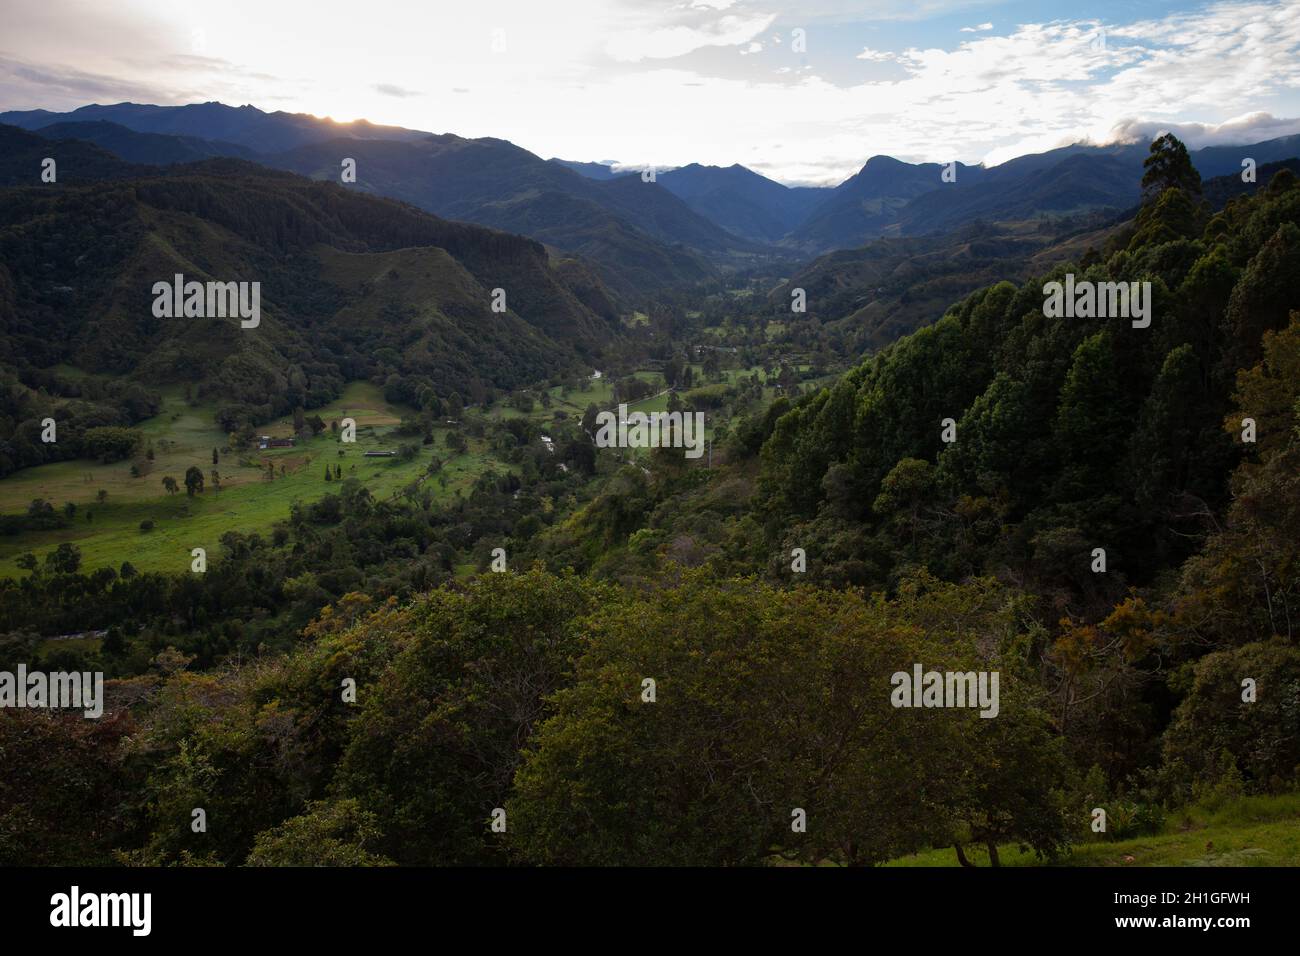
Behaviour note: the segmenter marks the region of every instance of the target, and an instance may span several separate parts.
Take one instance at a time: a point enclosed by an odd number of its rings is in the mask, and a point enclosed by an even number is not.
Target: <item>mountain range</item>
[[[1092,212],[1119,212],[1136,205],[1147,143],[1105,146],[1077,144],[1019,157],[990,168],[956,163],[949,183],[943,180],[944,164],[909,163],[881,154],[868,159],[861,170],[834,188],[785,187],[738,165],[725,168],[693,165],[658,173],[657,180],[696,210],[734,233],[809,255],[856,247],[882,237],[917,236],[948,232],[973,223],[1067,217]],[[1240,173],[1245,156],[1261,166],[1300,156],[1300,134],[1248,145],[1207,147],[1190,152],[1195,167],[1205,179]],[[591,177],[604,179],[616,175],[608,164],[553,160]]]
[[[716,277],[719,266],[771,252],[728,231],[693,210],[663,187],[632,178],[597,182],[498,138],[469,139],[366,124],[343,124],[296,114],[264,113],[252,107],[233,108],[213,103],[182,107],[94,106],[63,114],[34,111],[4,114],[0,121],[49,135],[93,142],[121,156],[161,165],[203,158],[203,154],[255,158],[260,164],[338,182],[344,158],[356,160],[356,189],[399,199],[433,213],[525,235],[592,262],[610,287],[627,296]],[[160,143],[159,133],[186,138],[184,143]]]
[[[430,133],[364,122],[341,123],[312,116],[208,103],[174,107],[127,104],[87,106],[64,114],[40,110],[0,113],[0,121],[52,138],[96,143],[128,162],[157,165],[191,162],[215,156],[236,157],[320,179],[337,180],[344,158],[356,160],[356,189],[399,199],[440,216],[473,222],[535,238],[556,250],[590,261],[608,287],[631,299],[762,264],[800,261],[835,249],[852,248],[881,237],[918,236],[950,231],[975,222],[1039,219],[1121,211],[1135,205],[1146,144],[1099,146],[1078,144],[1020,157],[992,167],[957,164],[947,183],[941,163],[909,163],[883,155],[871,156],[858,172],[834,188],[787,187],[740,165],[721,167],[692,164],[658,173],[649,183],[635,173],[616,172],[610,164],[542,158],[505,140]],[[1208,146],[1190,155],[1204,178],[1238,172],[1246,155],[1261,164],[1300,156],[1300,135],[1243,146]]]
[[[57,150],[68,176],[55,190],[26,176],[26,185],[0,190],[0,365],[20,369],[65,365],[89,372],[124,376],[146,385],[187,384],[223,403],[219,416],[229,425],[265,420],[300,404],[313,408],[332,398],[345,381],[366,378],[387,383],[396,400],[409,401],[405,381],[432,381],[477,402],[492,388],[511,389],[570,370],[585,374],[595,353],[613,337],[619,315],[612,293],[579,260],[555,257],[537,241],[477,225],[448,221],[399,203],[227,156],[162,169],[128,164],[91,144],[71,141],[74,151]],[[151,288],[178,275],[197,281],[259,281],[262,318],[255,331],[221,318],[159,318],[152,309]],[[14,127],[0,126],[0,181],[12,185],[51,142]],[[82,163],[94,166],[99,178],[78,181],[71,173]],[[492,309],[495,288],[506,290],[505,311]]]

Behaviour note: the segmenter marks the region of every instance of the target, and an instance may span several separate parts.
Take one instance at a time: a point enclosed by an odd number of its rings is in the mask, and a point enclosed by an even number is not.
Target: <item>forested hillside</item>
[[[612,339],[618,312],[611,292],[579,261],[553,261],[543,246],[522,237],[438,219],[401,204],[233,160],[219,159],[119,180],[47,189],[32,187],[0,190],[0,348],[5,404],[0,430],[0,474],[44,461],[80,457],[86,428],[131,425],[158,410],[157,388],[184,385],[196,398],[217,404],[217,419],[226,431],[252,428],[298,407],[313,409],[336,397],[345,382],[370,377],[389,387],[394,400],[414,403],[421,388],[480,402],[494,389],[511,389],[566,371],[585,370],[594,352]],[[235,318],[155,316],[153,286],[179,274],[198,282],[259,281],[262,313],[256,328],[244,328]],[[57,444],[38,441],[39,422],[49,415],[62,422],[63,437]],[[83,383],[83,374],[115,376],[112,384]],[[60,152],[66,172],[76,170],[77,154]],[[496,288],[506,297],[493,309]]]
[[[0,860],[173,865],[602,864],[877,864],[936,849],[954,861],[1119,862],[1113,842],[1194,828],[1194,815],[1291,799],[1300,779],[1300,185],[1289,168],[1215,212],[1181,142],[1167,135],[1153,143],[1140,184],[1142,207],[1086,257],[966,294],[932,324],[875,352],[823,387],[800,389],[787,370],[780,397],[714,433],[710,457],[692,462],[670,447],[631,459],[594,446],[589,422],[559,418],[561,449],[545,448],[526,418],[498,427],[521,472],[482,478],[469,496],[440,504],[418,490],[378,502],[353,480],[260,535],[229,535],[205,577],[83,572],[69,549],[0,586],[4,660],[105,666],[114,678],[102,722],[0,716],[0,748],[21,771],[0,778]],[[521,240],[499,241],[386,204],[382,227],[331,186],[269,180],[347,237],[331,255],[378,254],[362,243],[427,237],[470,275],[495,256],[542,274],[546,262]],[[323,241],[319,220],[206,206],[204,182],[165,178],[132,187],[144,209],[137,227],[183,215],[297,251]],[[890,688],[914,669],[998,675],[993,713],[964,706],[900,706]],[[1045,286],[1070,283],[1150,283],[1149,324],[1136,315],[1049,317]],[[1204,860],[1246,848],[1257,863],[1296,863],[1283,835],[1265,847],[1204,847]],[[80,651],[42,640],[55,629],[106,627],[102,644]],[[669,407],[698,410],[740,384],[673,392]],[[673,354],[660,369],[669,387],[690,383],[694,369]],[[524,302],[517,328],[548,332]],[[195,806],[211,821],[202,834],[189,826]],[[568,302],[558,280],[537,287]],[[471,548],[473,568],[453,566]]]

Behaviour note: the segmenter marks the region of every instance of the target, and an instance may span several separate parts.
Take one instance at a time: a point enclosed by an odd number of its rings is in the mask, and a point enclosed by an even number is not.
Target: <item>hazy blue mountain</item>
[[[839,185],[785,241],[807,253],[857,246],[873,238],[946,232],[976,221],[1003,221],[1066,216],[1109,210],[1120,212],[1138,203],[1142,168],[1149,144],[1098,146],[1078,144],[1016,158],[991,168],[959,165],[954,183],[942,183],[939,164],[910,164],[885,156],[872,157],[858,174]],[[1190,152],[1194,164],[1204,178],[1240,173],[1242,158],[1250,157],[1260,164],[1276,162],[1300,155],[1300,136],[1289,136],[1249,145],[1208,147]]]
[[[40,127],[36,131],[40,136],[52,139],[74,139],[94,143],[128,162],[161,165],[199,161],[215,157],[227,156],[253,160],[258,154],[249,148],[235,144],[191,137],[138,132],[118,124],[105,121],[87,121],[83,122],[60,122]]]
[[[939,163],[910,164],[880,154],[870,158],[859,172],[832,190],[790,235],[789,239],[794,245],[813,251],[855,246],[871,237],[897,233],[899,211],[913,198],[943,186],[941,177],[945,167]],[[956,170],[957,183],[975,183],[986,173],[983,168],[958,163]]]
[[[95,144],[75,138],[56,140],[12,126],[0,124],[0,186],[40,186],[44,159],[54,159],[55,182],[75,185],[93,181],[128,178],[153,171],[147,167],[128,163]]]
[[[688,204],[693,210],[738,236],[758,242],[774,242],[781,239],[803,221],[812,209],[825,199],[831,190],[807,187],[787,187],[738,164],[723,168],[692,164],[658,174],[657,181]]]
[[[548,161],[565,167],[589,178],[601,181],[610,179],[620,175],[637,175],[633,172],[616,172],[608,163],[595,162],[571,161],[553,157]]]
[[[833,189],[789,188],[737,164],[726,168],[692,164],[660,173],[650,184],[634,173],[617,175],[609,164],[543,158],[496,138],[467,139],[357,121],[345,124],[310,116],[209,103],[171,107],[125,104],[88,106],[64,114],[40,110],[0,113],[0,121],[57,137],[97,144],[128,163],[172,164],[219,156],[241,156],[317,178],[337,181],[344,157],[358,160],[357,189],[400,199],[437,214],[518,232],[594,261],[609,285],[626,294],[693,281],[779,253],[804,256],[858,246],[874,238],[947,232],[976,221],[1004,222],[1126,210],[1136,202],[1146,143],[1100,147],[1078,144],[1016,158],[994,167],[957,165],[955,182],[944,183],[942,163],[912,164],[883,155],[872,156],[858,172]],[[1193,161],[1206,179],[1238,173],[1245,156],[1267,165],[1300,155],[1300,135],[1243,146],[1214,146],[1191,152]],[[103,155],[87,153],[78,159],[80,171],[110,168]]]
[[[0,122],[34,130],[60,122],[108,121],[138,132],[192,137],[241,145],[259,153],[278,152],[308,143],[341,138],[411,140],[428,134],[401,128],[374,124],[364,120],[342,123],[305,114],[263,111],[251,105],[233,107],[217,102],[178,106],[161,106],[127,103],[87,106],[65,113],[37,110],[0,113]]]
[[[317,178],[337,180],[344,157],[357,160],[357,188],[403,200],[442,216],[474,222],[531,236],[564,251],[583,255],[599,265],[607,282],[624,294],[709,277],[715,271],[704,255],[719,261],[763,252],[695,212],[663,186],[632,176],[596,181],[498,138],[466,139],[449,134],[429,135],[411,142],[348,140],[313,144],[261,159],[268,164]]]
[[[1253,193],[1258,189],[1267,186],[1275,174],[1285,169],[1300,177],[1300,158],[1291,158],[1275,162],[1261,163],[1257,166],[1255,183],[1242,182],[1239,171],[1204,181],[1203,185],[1205,199],[1216,209],[1220,209],[1232,198]]]
[[[976,289],[1004,280],[1019,282],[1062,261],[1080,262],[1089,250],[1104,249],[1107,239],[1138,212],[1135,205],[1119,216],[1097,222],[1097,218],[1055,219],[1047,228],[1032,220],[972,220],[944,232],[876,238],[856,248],[830,251],[802,265],[767,295],[774,308],[787,308],[794,288],[804,289],[809,312],[823,324],[851,326],[864,348],[879,348],[933,320],[947,305]],[[1059,177],[1066,193],[1072,188],[1071,177],[1080,170],[1094,184],[1104,181],[1097,168],[1128,167],[1139,183],[1146,147],[1111,147],[1108,154],[1068,147],[1057,164],[1028,156],[1016,161],[1024,175],[1017,177],[1001,166],[988,170],[988,177],[1026,185],[1024,203],[1043,202],[1053,184],[1043,176]],[[1242,183],[1239,171],[1203,181],[1204,199],[1217,210],[1230,199],[1266,188],[1275,174],[1285,169],[1300,175],[1300,158],[1259,165],[1255,183]],[[950,204],[962,193],[936,191],[921,196],[913,204],[921,208],[938,199]],[[1004,196],[1013,212],[1016,197]],[[978,188],[967,191],[978,197]]]
[[[244,150],[259,163],[337,182],[344,157],[358,161],[356,189],[400,199],[436,214],[524,234],[593,261],[612,288],[629,295],[714,276],[715,260],[744,259],[762,251],[695,212],[664,188],[629,177],[638,189],[628,189],[614,180],[598,182],[501,139],[465,139],[367,123],[339,123],[305,115],[209,103],[178,107],[125,104],[85,107],[63,114],[39,110],[1,114],[5,120],[35,131],[56,126],[59,133],[102,144],[144,162],[161,164],[205,158],[198,153],[237,155]],[[128,132],[109,131],[108,122]],[[160,139],[134,139],[131,133]]]
[[[1191,152],[1191,158],[1203,178],[1241,174],[1243,158],[1251,158],[1259,165],[1300,157],[1300,134],[1260,142],[1249,146],[1217,146],[1207,147]]]
[[[484,204],[510,203],[531,190],[559,190],[618,211],[630,225],[661,241],[681,244],[706,251],[751,252],[755,250],[654,184],[640,183],[639,177],[600,177],[610,181],[598,183],[558,162],[549,162],[503,139],[487,138],[471,140],[449,134],[441,135],[360,121],[344,124],[303,114],[263,111],[252,106],[232,107],[214,102],[173,107],[134,104],[90,105],[64,114],[38,110],[0,113],[0,122],[35,130],[58,123],[110,122],[137,132],[181,136],[247,147],[269,164],[325,178],[336,178],[342,158],[363,149],[359,144],[343,150],[341,141],[357,144],[387,142],[391,150],[368,149],[368,164],[380,167],[359,171],[359,184],[368,177],[375,191],[409,201],[440,214],[472,219]],[[442,181],[420,173],[418,163],[432,160]],[[648,188],[636,192],[609,184],[625,179]],[[92,139],[89,129],[79,138]]]
[[[1099,210],[1124,208],[1137,201],[1146,146],[1083,150],[1067,148],[1050,157],[1026,157],[988,170],[972,181],[963,182],[961,176],[948,188],[933,190],[916,197],[898,212],[899,233],[914,235],[946,231],[976,220],[1007,221],[1069,215]]]

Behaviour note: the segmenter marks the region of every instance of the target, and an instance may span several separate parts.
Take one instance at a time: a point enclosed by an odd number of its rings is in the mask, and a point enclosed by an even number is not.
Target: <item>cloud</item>
[[[374,85],[375,91],[385,96],[404,98],[414,97],[422,95],[419,91],[412,90],[391,84],[384,83]]]
[[[670,59],[683,56],[699,49],[712,46],[730,47],[750,43],[768,29],[776,19],[776,14],[760,14],[742,15],[736,14],[701,20],[694,24],[677,24],[665,26],[654,26],[644,23],[631,24],[609,36],[604,48],[606,54],[616,61],[637,62],[649,59]]]
[[[1197,123],[1164,123],[1147,120],[1127,119],[1116,124],[1108,135],[1101,139],[1100,144],[1147,142],[1165,133],[1172,133],[1193,150],[1207,146],[1248,144],[1292,135],[1300,134],[1300,118],[1278,118],[1267,112],[1251,112],[1217,124]]]
[[[94,103],[114,103],[128,101],[158,101],[157,91],[152,84],[141,83],[61,65],[39,66],[14,58],[0,56],[0,83],[5,89],[7,102],[40,104],[42,108],[61,110]]]
[[[1063,9],[1054,19],[983,29],[988,0],[682,0],[566,0],[564,17],[534,0],[504,0],[458,7],[367,0],[366,16],[352,16],[349,0],[317,0],[319,15],[302,19],[291,6],[256,0],[224,0],[221,7],[150,0],[115,5],[45,0],[6,11],[0,66],[0,108],[68,109],[94,101],[247,103],[464,135],[503,137],[542,155],[623,157],[630,166],[745,163],[786,181],[839,182],[879,152],[911,160],[992,162],[1077,141],[1109,142],[1171,128],[1194,144],[1265,139],[1295,131],[1290,116],[1300,116],[1300,0],[1182,0],[1180,11],[1136,15],[1108,7],[1119,20],[1104,22]],[[797,25],[808,30],[808,52],[792,57],[788,39]],[[508,30],[509,52],[490,55],[491,30]],[[203,32],[203,55],[194,55],[193,31]],[[432,95],[443,90],[472,90],[472,95]],[[739,56],[759,43],[762,55]],[[1091,41],[1105,29],[1104,49]]]
[[[970,33],[989,31],[993,29],[993,24],[990,22],[986,22],[973,27],[962,27],[959,32]]]

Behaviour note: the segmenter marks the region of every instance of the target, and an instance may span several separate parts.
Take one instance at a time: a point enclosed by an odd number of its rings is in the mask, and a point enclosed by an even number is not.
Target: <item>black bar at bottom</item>
[[[6,941],[77,936],[77,944],[115,939],[130,945],[148,940],[217,942],[272,941],[339,943],[351,939],[376,943],[392,933],[419,934],[456,948],[478,944],[591,942],[606,946],[672,946],[714,939],[732,946],[751,941],[766,947],[785,935],[793,942],[830,943],[829,933],[850,931],[861,944],[895,941],[924,947],[949,940],[973,943],[1043,930],[1054,939],[1186,939],[1194,934],[1228,944],[1245,934],[1284,934],[1295,927],[1295,870],[1262,868],[1092,869],[719,869],[228,869],[180,868],[172,869],[0,869],[0,919]],[[148,934],[144,936],[144,896],[148,894]],[[117,920],[118,926],[69,925]]]

